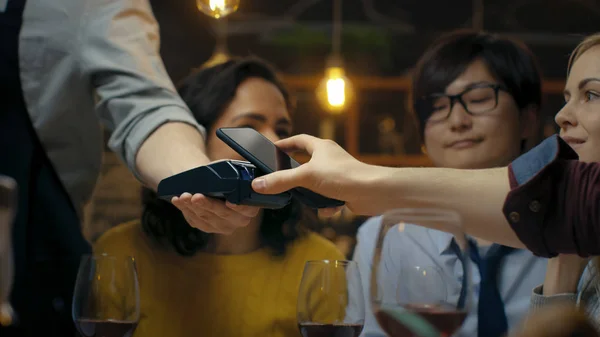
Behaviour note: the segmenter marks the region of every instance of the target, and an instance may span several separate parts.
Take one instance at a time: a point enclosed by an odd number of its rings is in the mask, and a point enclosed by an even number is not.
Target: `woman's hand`
[[[350,155],[341,147],[333,141],[321,139],[307,135],[299,135],[276,142],[276,145],[285,152],[305,152],[312,156],[310,161],[297,168],[275,172],[258,178],[254,180],[252,186],[255,191],[266,194],[274,194],[284,192],[296,187],[303,187],[330,198],[341,200],[346,202],[347,207],[357,214],[374,214],[363,201],[367,201],[366,189],[371,179],[377,176],[384,168],[368,165],[359,161]],[[321,210],[321,212],[327,214],[335,213],[338,209]]]
[[[543,287],[543,295],[548,296],[559,294],[576,293],[581,276],[588,262],[588,258],[582,258],[576,255],[562,255],[562,254],[548,260],[546,275]]]

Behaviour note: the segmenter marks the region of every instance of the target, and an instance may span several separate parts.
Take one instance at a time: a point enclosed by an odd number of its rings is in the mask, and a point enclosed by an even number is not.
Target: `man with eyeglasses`
[[[424,148],[436,167],[464,169],[490,168],[508,165],[525,150],[527,141],[535,135],[541,99],[541,80],[535,58],[524,45],[498,36],[470,31],[456,31],[443,36],[433,43],[418,62],[414,73],[412,98],[413,106]],[[546,267],[546,259],[536,257],[528,250],[518,250],[472,238],[471,247],[473,294],[474,305],[457,336],[499,337],[518,324],[528,311],[532,289],[543,281]],[[398,261],[406,260],[415,265],[437,267],[448,284],[448,289],[461,290],[462,271],[450,234],[408,224],[402,233],[393,231],[390,238],[394,242],[386,256],[392,256]],[[374,245],[380,226],[381,217],[370,218],[360,229],[354,258],[359,264],[365,301],[369,304],[370,274]],[[365,326],[362,336],[384,336],[368,306]],[[448,298],[459,297],[458,293],[448,293]]]

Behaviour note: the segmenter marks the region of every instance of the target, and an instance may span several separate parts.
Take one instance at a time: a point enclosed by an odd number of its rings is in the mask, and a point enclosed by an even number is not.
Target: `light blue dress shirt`
[[[456,283],[447,285],[454,294],[448,295],[458,297],[461,287],[462,273],[462,265],[455,253],[451,248],[452,238],[450,234],[413,225],[406,225],[403,231],[391,231],[386,236],[386,240],[393,240],[394,244],[389,246],[389,251],[385,253],[400,258],[411,259],[411,264],[426,266],[435,266],[440,269],[442,273]],[[529,310],[532,289],[543,282],[545,275],[547,260],[535,256],[527,250],[517,250],[503,259],[498,281],[499,290],[503,300],[510,330],[518,326]],[[363,295],[365,299],[365,323],[361,337],[386,336],[379,327],[372,310],[369,291],[370,287],[371,267],[374,249],[381,224],[381,217],[374,217],[365,222],[361,227],[358,234],[358,244],[355,250],[353,260],[357,262],[361,274]],[[469,313],[462,327],[454,336],[461,337],[477,337],[477,315],[479,287],[480,280],[478,266],[471,262],[472,288],[471,298],[472,304]],[[480,247],[480,254],[484,255],[488,247]]]

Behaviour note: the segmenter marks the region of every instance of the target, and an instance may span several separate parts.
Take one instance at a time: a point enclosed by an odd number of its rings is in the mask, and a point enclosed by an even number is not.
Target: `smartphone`
[[[243,127],[241,128],[219,128],[216,132],[217,136],[229,146],[247,160],[265,173],[271,173],[276,171],[295,168],[301,165],[283,151],[275,146],[270,140],[252,128]],[[291,190],[291,194],[300,201],[311,208],[329,208],[343,206],[344,202],[339,200],[328,198],[319,194],[304,188],[299,187]]]

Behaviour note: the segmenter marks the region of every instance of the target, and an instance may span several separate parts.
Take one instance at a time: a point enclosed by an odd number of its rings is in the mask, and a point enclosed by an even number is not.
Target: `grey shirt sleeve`
[[[596,290],[599,285],[599,275],[592,263],[589,263],[583,273],[576,293],[569,293],[546,296],[543,295],[543,284],[533,289],[530,305],[531,310],[535,310],[545,306],[562,303],[569,303],[584,308],[589,315],[594,318],[594,319],[598,325],[600,317],[600,303],[597,290]]]
[[[534,288],[531,298],[531,305],[530,307],[532,311],[546,306],[555,304],[560,303],[570,303],[576,306],[578,299],[578,293],[570,293],[560,294],[549,296],[543,295],[543,284]]]
[[[159,53],[159,29],[148,0],[86,0],[78,36],[82,69],[82,75],[88,78],[95,92],[96,102],[96,111],[99,118],[112,133],[108,143],[109,147],[123,159],[136,177],[140,178],[135,166],[135,158],[142,143],[159,127],[168,122],[182,122],[193,126],[205,136],[205,129],[197,123],[186,105],[178,95],[165,69]]]
[[[543,295],[543,284],[533,289],[533,293],[531,299],[531,304],[530,308],[532,312],[547,306],[564,303],[569,303],[583,308],[595,326],[598,331],[600,331],[600,303],[595,289],[597,284],[592,283],[585,287],[584,290],[577,293],[569,293],[546,296]]]

